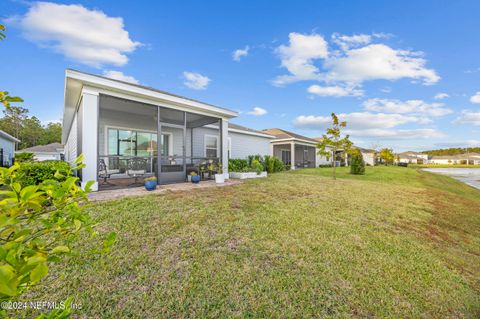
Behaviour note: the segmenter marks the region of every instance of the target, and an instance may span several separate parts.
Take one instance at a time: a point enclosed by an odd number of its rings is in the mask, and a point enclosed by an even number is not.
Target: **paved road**
[[[423,170],[431,172],[436,173],[442,174],[450,176],[467,184],[473,187],[480,189],[480,168],[424,168]]]

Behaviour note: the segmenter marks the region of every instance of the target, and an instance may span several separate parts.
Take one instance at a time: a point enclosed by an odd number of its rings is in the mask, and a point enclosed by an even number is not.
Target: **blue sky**
[[[44,122],[60,119],[62,115],[64,70],[70,68],[121,78],[236,110],[242,113],[234,122],[258,129],[278,127],[314,137],[322,134],[328,123],[330,113],[335,112],[348,122],[348,130],[354,142],[365,147],[392,147],[396,150],[421,150],[441,147],[480,146],[480,36],[479,1],[362,1],[277,1],[273,2],[183,1],[140,2],[122,1],[90,1],[32,2],[3,0],[0,19],[7,25],[7,40],[0,44],[0,58],[2,62],[1,88],[24,98],[26,107]]]

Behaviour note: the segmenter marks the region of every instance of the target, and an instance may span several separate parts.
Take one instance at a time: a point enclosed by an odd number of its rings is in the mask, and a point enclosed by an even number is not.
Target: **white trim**
[[[157,134],[157,131],[153,131],[144,129],[133,128],[129,127],[115,126],[109,125],[105,125],[104,128],[105,128],[104,133],[104,149],[105,155],[108,155],[108,129],[113,129],[126,130],[140,132],[148,133]],[[169,146],[168,153],[170,153],[166,156],[172,156],[173,154],[173,133],[171,132],[161,132],[161,134],[165,135],[169,135]],[[159,142],[158,139],[158,135],[157,138],[157,143]]]
[[[203,146],[204,150],[204,155],[205,159],[207,157],[206,152],[207,148],[206,145],[206,141],[207,137],[212,137],[216,139],[216,143],[217,147],[216,146],[217,156],[215,157],[219,158],[219,137],[218,135],[204,134],[204,148]]]
[[[293,138],[287,138],[283,139],[280,139],[272,140],[271,143],[276,144],[274,143],[289,142],[302,143],[312,145],[316,145],[320,142],[315,142],[301,139]]]

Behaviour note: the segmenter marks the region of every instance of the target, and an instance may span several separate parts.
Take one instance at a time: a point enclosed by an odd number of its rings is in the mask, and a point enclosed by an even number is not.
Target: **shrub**
[[[264,162],[265,169],[269,174],[283,171],[285,170],[285,166],[283,162],[278,158],[274,156],[265,156],[264,160],[265,164]]]
[[[350,174],[359,175],[364,175],[365,173],[365,163],[362,156],[361,152],[357,151],[356,151],[351,154],[351,159]]]
[[[33,161],[34,159],[34,155],[33,153],[23,152],[21,153],[16,153],[15,156],[15,161],[18,163],[30,161]]]
[[[229,161],[228,168],[230,172],[242,172],[246,170],[244,169],[248,169],[249,165],[247,160],[245,159],[229,159]]]
[[[260,162],[259,160],[253,158],[251,166],[254,171],[259,175],[264,171],[264,167]]]
[[[61,182],[66,180],[70,176],[72,176],[72,172],[69,164],[63,161],[45,161],[41,162],[25,162],[21,163],[17,171],[16,180],[19,183],[23,186],[33,185],[37,185],[46,180],[56,180]]]
[[[265,165],[265,161],[263,157],[261,155],[257,154],[258,155],[249,155],[248,158],[248,165],[249,167],[253,167],[253,161],[255,160],[259,162],[262,165],[264,170],[266,169]]]

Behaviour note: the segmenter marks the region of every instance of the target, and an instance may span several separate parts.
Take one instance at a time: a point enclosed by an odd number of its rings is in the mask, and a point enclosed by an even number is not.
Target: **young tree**
[[[392,149],[386,148],[384,148],[380,150],[380,155],[379,155],[381,159],[385,164],[385,165],[389,165],[393,164],[395,156]]]
[[[362,153],[357,149],[353,149],[351,153],[351,155],[350,174],[357,175],[364,175],[365,173],[365,164]]]
[[[342,139],[342,130],[347,127],[347,122],[343,121],[341,123],[335,113],[331,113],[332,121],[332,127],[326,129],[326,134],[322,134],[322,141],[317,144],[317,148],[319,149],[318,154],[329,157],[332,156],[333,158],[333,179],[336,179],[336,157],[337,151],[343,151],[345,155],[345,153],[349,153],[352,147],[352,143],[349,139],[349,135],[345,135]]]

